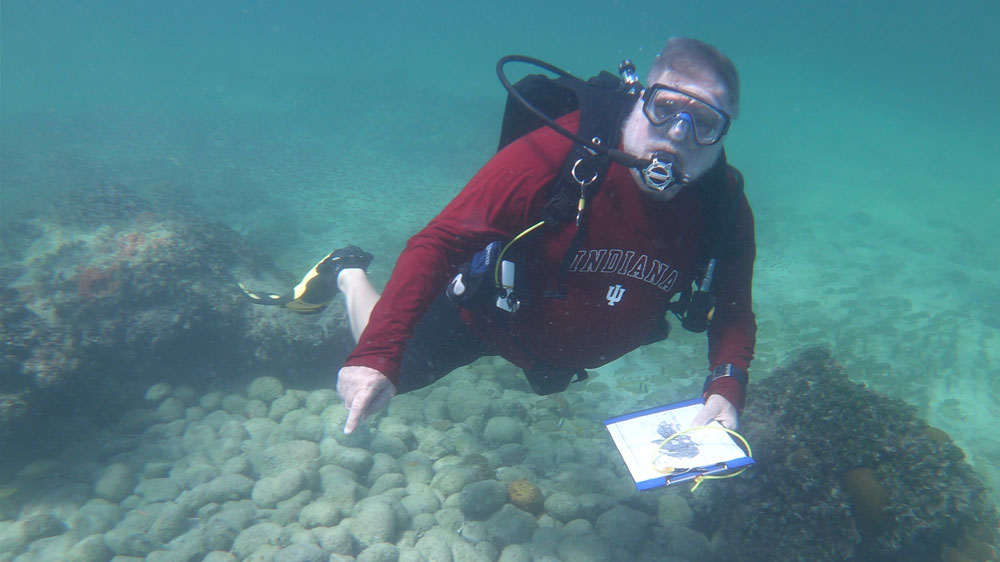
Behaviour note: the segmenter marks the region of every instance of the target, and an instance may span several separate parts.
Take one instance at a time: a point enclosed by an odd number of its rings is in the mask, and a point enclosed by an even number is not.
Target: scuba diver
[[[755,245],[753,219],[739,172],[727,163],[722,142],[739,110],[739,79],[733,62],[713,47],[695,39],[672,37],[653,63],[644,89],[628,60],[619,68],[620,78],[606,72],[585,82],[538,60],[511,55],[498,62],[498,74],[509,93],[500,148],[438,216],[409,240],[380,296],[365,274],[373,256],[353,245],[328,254],[290,294],[282,296],[244,290],[255,303],[283,306],[304,313],[319,312],[339,292],[344,294],[352,333],[357,343],[337,375],[337,391],[349,413],[344,431],[351,434],[363,419],[385,407],[394,395],[427,386],[455,369],[484,356],[498,355],[522,368],[533,390],[541,395],[562,391],[586,376],[586,369],[597,368],[639,347],[668,337],[667,313],[674,313],[688,330],[707,333],[709,369],[702,395],[705,402],[693,425],[716,421],[734,430],[743,407],[757,324],[750,304]],[[534,74],[511,86],[502,69],[510,62],[530,63],[561,75],[556,80]]]

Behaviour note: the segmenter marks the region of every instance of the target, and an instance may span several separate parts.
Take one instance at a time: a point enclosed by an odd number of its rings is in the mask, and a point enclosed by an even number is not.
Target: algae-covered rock
[[[965,542],[966,537],[988,535],[989,541],[996,542],[997,513],[981,480],[964,460],[963,452],[920,419],[913,407],[850,381],[843,367],[824,349],[811,349],[759,382],[751,382],[748,405],[741,419],[741,430],[751,444],[757,464],[741,477],[707,483],[708,492],[695,494],[696,524],[708,537],[717,533],[718,557],[754,561],[776,560],[939,561],[947,547]]]
[[[0,351],[0,442],[37,430],[29,421],[73,411],[99,419],[113,416],[124,410],[113,407],[148,398],[150,406],[168,398],[170,388],[234,380],[267,369],[285,373],[307,373],[344,355],[352,346],[346,324],[334,322],[331,329],[317,329],[316,322],[277,308],[254,306],[236,284],[282,293],[295,284],[296,276],[278,269],[268,257],[249,247],[235,231],[184,212],[159,207],[125,188],[108,184],[69,193],[48,212],[9,222],[3,232],[5,243],[0,250],[0,339],[6,343]],[[271,399],[281,394],[280,383],[267,381],[254,384],[255,393]],[[168,421],[183,414],[183,396],[175,396],[177,403],[157,413]]]

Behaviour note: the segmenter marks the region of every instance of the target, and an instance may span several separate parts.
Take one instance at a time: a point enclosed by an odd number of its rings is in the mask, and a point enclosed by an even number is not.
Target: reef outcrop
[[[325,330],[314,317],[304,318],[284,310],[251,305],[237,286],[237,281],[278,291],[294,286],[296,278],[279,270],[269,258],[251,248],[231,228],[179,212],[164,212],[125,188],[109,185],[69,194],[50,211],[5,225],[0,267],[0,442],[38,427],[55,415],[116,418],[127,401],[139,399],[152,382],[165,381],[208,387],[217,382],[252,378],[264,371],[287,373],[290,377],[322,367],[332,380],[329,365],[350,348],[350,336],[342,317],[331,311]]]
[[[972,543],[991,549],[996,544],[997,512],[983,483],[964,459],[964,452],[918,417],[915,409],[904,402],[878,394],[851,380],[826,349],[810,349],[765,378],[753,383],[740,429],[752,445],[757,464],[741,477],[711,483],[708,492],[696,494],[697,520],[705,534],[714,535],[719,559],[842,561],[939,561]]]

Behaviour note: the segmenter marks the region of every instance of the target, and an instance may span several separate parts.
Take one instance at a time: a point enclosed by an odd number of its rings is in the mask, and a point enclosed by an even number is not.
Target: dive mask
[[[660,84],[655,84],[643,91],[643,111],[649,122],[659,128],[665,128],[679,119],[685,121],[692,131],[695,142],[699,145],[712,145],[718,143],[729,129],[731,118],[725,111],[691,94]]]

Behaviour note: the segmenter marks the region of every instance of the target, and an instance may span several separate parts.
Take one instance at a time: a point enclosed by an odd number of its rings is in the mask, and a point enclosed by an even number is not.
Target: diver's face
[[[663,151],[676,156],[676,167],[692,182],[710,169],[720,156],[722,149],[722,141],[709,145],[697,144],[690,120],[676,119],[658,126],[650,122],[643,109],[643,101],[639,100],[626,120],[623,132],[623,147],[626,153],[649,159],[654,152]],[[723,86],[711,76],[691,76],[668,70],[656,76],[650,76],[650,85],[661,84],[699,98],[732,115],[735,111]],[[683,187],[683,183],[675,184],[662,191],[658,191],[646,185],[638,171],[632,169],[632,174],[641,190],[658,200],[665,201],[672,199]]]

